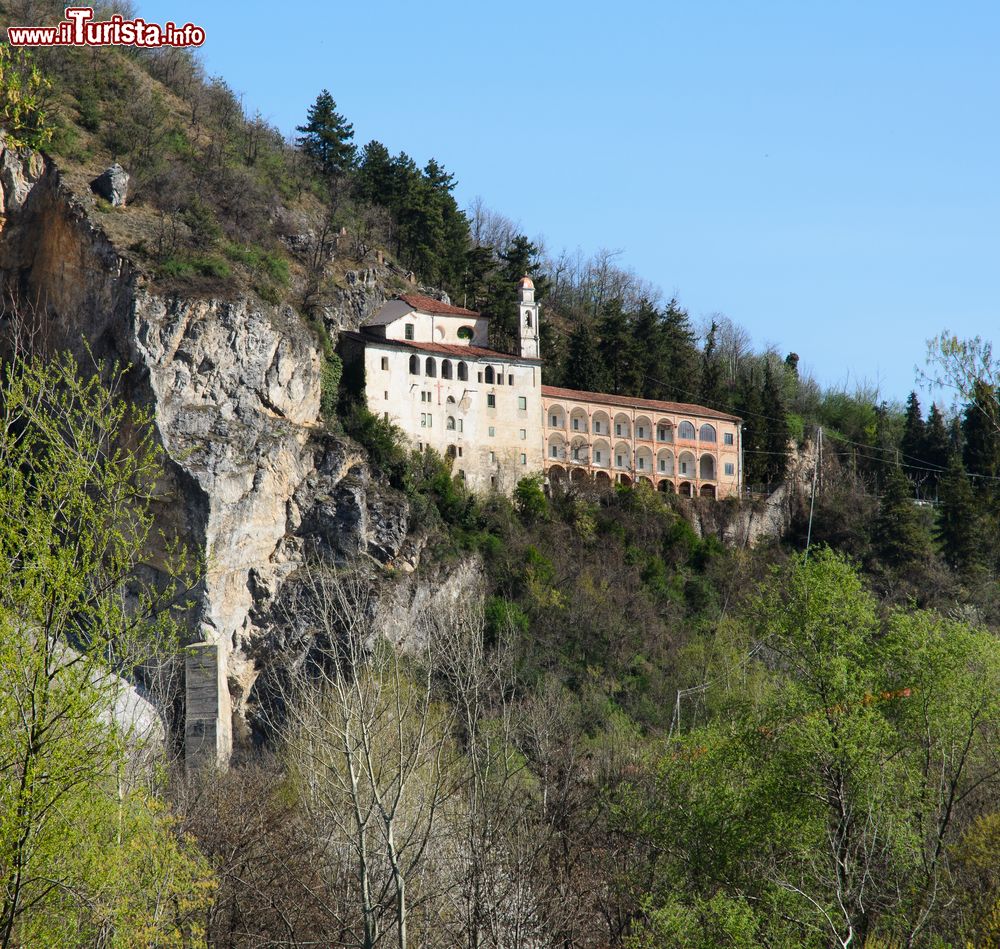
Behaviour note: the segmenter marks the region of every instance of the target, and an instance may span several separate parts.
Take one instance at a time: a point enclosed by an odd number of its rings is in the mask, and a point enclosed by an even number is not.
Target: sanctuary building
[[[539,309],[532,280],[526,276],[518,284],[518,354],[502,353],[488,347],[488,319],[476,312],[418,294],[405,294],[386,303],[358,332],[342,332],[340,345],[346,363],[362,369],[367,408],[398,426],[419,451],[432,447],[451,460],[454,473],[476,492],[497,490],[510,495],[520,478],[543,471],[549,479],[633,485],[642,481],[657,489],[690,497],[720,498],[740,494],[742,486],[741,422],[738,417],[701,406],[543,386],[539,341]]]

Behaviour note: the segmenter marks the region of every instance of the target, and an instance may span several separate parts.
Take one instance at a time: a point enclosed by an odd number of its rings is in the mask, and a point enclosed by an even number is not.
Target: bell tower
[[[539,305],[535,300],[535,290],[533,282],[529,276],[525,275],[518,283],[518,334],[520,353],[521,357],[536,359],[540,358],[539,330]]]

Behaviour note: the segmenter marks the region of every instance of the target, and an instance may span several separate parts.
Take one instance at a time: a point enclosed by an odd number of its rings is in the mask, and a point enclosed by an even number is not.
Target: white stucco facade
[[[509,495],[522,477],[544,473],[549,479],[630,484],[642,483],[690,497],[722,498],[742,493],[741,421],[735,416],[700,406],[543,387],[540,348],[540,313],[531,279],[525,276],[517,286],[518,322],[518,355],[488,350],[488,320],[478,313],[421,295],[406,295],[388,302],[356,333],[341,334],[352,359],[362,361],[367,408],[396,425],[419,451],[430,447],[452,461],[454,474],[477,492],[499,491]]]
[[[488,321],[479,314],[426,298],[412,295],[388,302],[354,339],[363,346],[364,383],[368,409],[397,425],[417,449],[432,448],[452,460],[454,473],[476,492],[495,490],[509,494],[522,477],[543,472],[543,436],[542,431],[541,360],[487,350]]]

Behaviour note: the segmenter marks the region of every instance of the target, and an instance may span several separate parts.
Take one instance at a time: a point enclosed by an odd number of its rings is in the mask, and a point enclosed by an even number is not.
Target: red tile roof
[[[342,331],[340,335],[379,345],[386,345],[463,359],[487,359],[500,362],[541,363],[540,359],[527,358],[470,345],[412,341],[386,338],[352,331]]]
[[[612,406],[639,408],[656,411],[733,421],[741,421],[738,416],[694,404],[643,399],[634,397],[582,391],[542,385],[542,394],[544,398],[595,403]]]
[[[481,316],[478,312],[448,304],[428,296],[419,294],[403,294],[398,297],[420,312],[432,314],[477,317]]]

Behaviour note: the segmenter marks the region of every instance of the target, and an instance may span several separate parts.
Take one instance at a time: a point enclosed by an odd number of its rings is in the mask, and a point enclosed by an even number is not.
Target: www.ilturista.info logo
[[[191,23],[179,26],[172,22],[162,24],[150,23],[140,18],[128,20],[117,14],[105,21],[93,22],[94,10],[90,7],[67,7],[65,11],[65,19],[53,27],[7,27],[8,39],[11,46],[132,46],[145,48],[169,46],[176,47],[199,47],[205,42],[205,30]]]

